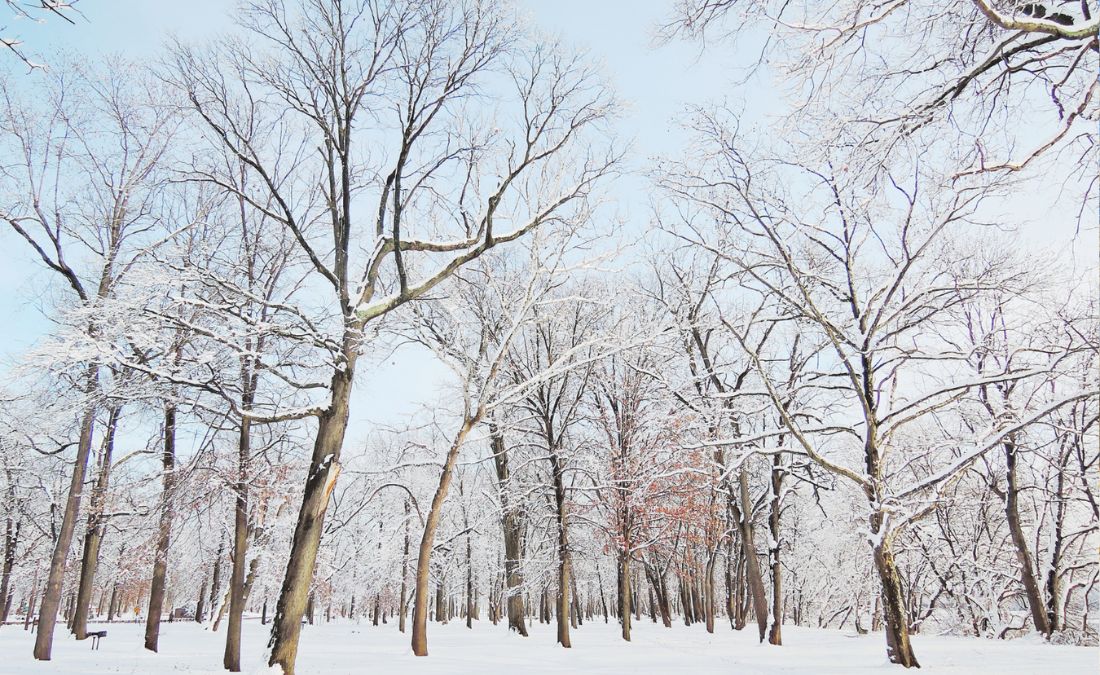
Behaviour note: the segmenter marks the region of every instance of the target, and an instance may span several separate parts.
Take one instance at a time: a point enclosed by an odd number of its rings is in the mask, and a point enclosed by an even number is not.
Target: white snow
[[[616,622],[589,621],[572,633],[574,647],[568,651],[555,646],[553,626],[534,624],[527,639],[484,621],[469,630],[460,619],[447,625],[429,624],[429,657],[412,656],[407,636],[399,633],[394,622],[377,628],[365,623],[335,623],[303,627],[297,670],[298,675],[333,675],[347,673],[479,674],[648,673],[733,673],[743,675],[770,673],[811,673],[825,675],[907,672],[887,662],[883,634],[856,635],[848,632],[784,626],[784,647],[757,644],[751,627],[737,633],[722,623],[712,636],[701,626],[664,628],[645,619],[635,622],[632,643],[622,642]],[[143,675],[166,673],[221,674],[224,632],[212,633],[192,622],[163,623],[159,655],[142,649],[143,623],[96,625],[109,631],[99,651],[90,651],[90,642],[76,642],[58,628],[51,662],[35,662],[32,657],[33,635],[12,624],[0,628],[0,673],[70,675],[104,673]],[[920,674],[933,673],[1011,675],[1097,673],[1099,648],[1049,645],[1037,640],[1001,641],[922,635],[914,636],[915,649],[922,666]],[[251,619],[244,623],[243,671],[255,675],[269,672],[262,660],[268,628]]]

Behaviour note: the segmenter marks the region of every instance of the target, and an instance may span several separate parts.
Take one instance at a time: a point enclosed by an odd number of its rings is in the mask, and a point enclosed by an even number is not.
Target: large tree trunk
[[[767,599],[754,541],[754,528],[752,524],[752,512],[753,504],[749,491],[747,472],[743,469],[739,472],[738,483],[738,496],[731,494],[729,504],[737,523],[741,539],[745,574],[751,597],[756,621],[758,625],[759,639],[762,643],[767,635],[768,614]]]
[[[51,660],[53,634],[60,605],[66,565],[79,512],[87,465],[93,439],[96,405],[89,403],[83,412],[77,451],[61,526],[51,558],[45,590],[39,608],[39,618],[33,657],[38,660]],[[94,391],[98,372],[93,365],[86,376],[86,391]]]
[[[466,419],[448,452],[436,491],[425,523],[425,527],[419,549],[414,595],[413,624],[411,645],[415,655],[424,657],[428,654],[426,635],[431,552],[434,545],[434,537],[438,527],[443,504],[453,478],[454,468],[462,445],[467,435],[476,423],[476,419]]]
[[[65,569],[70,548],[73,544],[73,532],[76,528],[76,520],[80,510],[80,498],[84,488],[84,478],[88,468],[88,456],[91,452],[91,441],[96,425],[96,403],[88,403],[80,422],[80,438],[77,444],[76,461],[73,465],[73,478],[69,480],[68,497],[65,501],[65,511],[50,560],[50,574],[46,579],[46,586],[38,612],[38,629],[34,639],[34,657],[39,661],[50,661],[54,643],[54,628],[57,623],[57,611],[62,603],[62,585],[65,581]],[[94,365],[87,371],[87,391],[94,391],[99,372]]]
[[[566,494],[564,482],[564,466],[559,455],[552,448],[550,456],[552,467],[558,536],[558,593],[556,602],[557,642],[565,648],[571,648],[569,629],[570,625],[570,595],[571,559],[568,538],[568,520],[566,510]]]
[[[1018,563],[1020,576],[1036,631],[1044,635],[1050,636],[1051,628],[1039,583],[1020,518],[1018,505],[1019,493],[1017,482],[1017,448],[1015,442],[1010,440],[1003,444],[1006,458],[1007,482],[1005,493],[1005,505],[1008,524]]]
[[[331,383],[331,404],[319,417],[317,433],[286,569],[269,640],[269,666],[281,666],[285,675],[293,675],[301,628],[300,621],[305,612],[324,523],[325,512],[340,470],[339,461],[348,420],[348,404],[351,393],[356,355],[354,348],[358,337],[349,335],[345,340],[344,367],[334,371]]]
[[[158,537],[150,593],[145,635],[145,648],[154,652],[158,650],[159,630],[163,609],[168,555],[173,516],[174,487],[176,482],[175,461],[176,409],[174,404],[170,404],[165,407],[164,415],[163,464],[163,488],[162,507],[158,530]]]
[[[780,549],[780,541],[781,493],[783,477],[782,460],[781,453],[776,453],[773,457],[773,464],[770,483],[771,489],[771,498],[769,520],[772,587],[772,620],[768,635],[769,644],[782,645],[781,627],[783,614]]]
[[[886,537],[882,536],[882,541],[874,547],[874,558],[881,585],[889,661],[907,667],[919,667],[909,637],[908,623],[905,616],[905,607],[901,579],[896,566],[890,543]],[[878,527],[873,521],[872,532],[878,531]],[[881,515],[876,515],[873,519],[881,522]]]
[[[1056,479],[1054,529],[1051,555],[1046,578],[1047,608],[1048,623],[1051,633],[1063,630],[1062,611],[1062,588],[1061,580],[1063,555],[1065,547],[1065,527],[1066,511],[1065,480],[1069,455],[1067,452],[1060,464]]]
[[[631,641],[631,589],[630,562],[629,555],[624,551],[620,551],[619,556],[619,609],[621,620],[622,638],[626,641]]]
[[[522,545],[522,524],[519,512],[513,503],[508,483],[510,476],[507,451],[503,436],[495,425],[490,425],[491,444],[498,481],[498,489],[501,502],[503,535],[505,550],[504,568],[505,572],[508,621],[510,630],[514,630],[526,638],[528,634],[525,622],[525,612],[523,596],[520,590],[523,583],[521,567],[523,554]]]
[[[86,638],[91,599],[101,544],[106,528],[106,520],[103,515],[103,511],[110,475],[114,442],[120,408],[116,405],[110,411],[98,468],[96,484],[91,495],[84,545],[77,597],[77,602],[72,631],[78,641]]]
[[[250,436],[251,422],[249,418],[243,417],[240,422],[238,441],[238,459],[235,508],[232,569],[230,583],[229,619],[222,665],[231,672],[240,672],[241,627],[245,598],[245,571],[249,532],[249,500],[248,487],[251,451]],[[242,402],[245,409],[251,408],[253,402],[250,388],[247,388]]]

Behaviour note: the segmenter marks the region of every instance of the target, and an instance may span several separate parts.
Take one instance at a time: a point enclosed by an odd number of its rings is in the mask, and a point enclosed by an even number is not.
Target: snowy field
[[[636,624],[631,645],[620,641],[617,624],[588,623],[575,632],[571,651],[555,647],[552,626],[533,625],[531,637],[505,636],[506,628],[485,623],[471,631],[458,621],[429,627],[429,657],[413,657],[406,638],[392,625],[376,628],[367,624],[333,624],[304,627],[297,672],[301,675],[329,675],[343,673],[489,674],[588,673],[729,673],[739,675],[762,673],[809,673],[822,674],[903,673],[903,669],[886,663],[883,635],[860,636],[844,632],[784,627],[785,646],[779,648],[756,644],[751,631],[733,632],[726,625],[711,637],[702,626],[662,628],[643,621]],[[52,662],[35,662],[31,656],[32,635],[13,625],[0,628],[0,673],[70,675],[100,673],[152,674],[166,673],[220,674],[224,633],[211,634],[192,622],[163,623],[159,655],[142,650],[142,624],[112,624],[99,652],[90,651],[89,642],[76,642],[58,631]],[[1058,674],[1097,673],[1100,653],[1096,648],[1051,646],[1032,641],[1005,642],[916,635],[915,648],[924,673]],[[267,630],[255,620],[244,624],[244,672],[263,673],[262,653]]]

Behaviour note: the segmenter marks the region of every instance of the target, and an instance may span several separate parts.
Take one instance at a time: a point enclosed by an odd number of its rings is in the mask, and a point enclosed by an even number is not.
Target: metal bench
[[[107,635],[106,629],[101,631],[87,632],[86,636],[92,639],[92,650],[98,650],[101,639]]]

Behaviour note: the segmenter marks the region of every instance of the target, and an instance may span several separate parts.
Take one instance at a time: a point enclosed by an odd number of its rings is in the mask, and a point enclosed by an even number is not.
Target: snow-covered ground
[[[490,674],[587,673],[737,674],[779,673],[849,674],[903,672],[886,662],[883,635],[857,636],[846,632],[784,627],[784,647],[756,644],[751,631],[732,632],[726,624],[709,636],[702,626],[663,628],[644,621],[635,626],[632,644],[619,639],[617,624],[587,623],[575,632],[571,651],[555,647],[552,627],[535,624],[528,639],[509,634],[506,628],[483,622],[470,631],[459,621],[447,625],[429,625],[429,657],[412,657],[407,640],[392,624],[376,628],[368,624],[338,623],[304,627],[297,672],[301,675],[330,675],[342,673]],[[221,663],[224,633],[211,633],[191,622],[164,623],[159,655],[142,650],[142,624],[111,624],[99,651],[91,652],[89,642],[77,642],[58,630],[52,662],[37,662],[31,657],[33,637],[18,626],[0,627],[0,673],[69,675],[99,673],[153,674],[166,673],[222,674]],[[1096,648],[1053,646],[1034,641],[995,641],[918,635],[913,642],[924,673],[1058,674],[1097,673],[1100,653]],[[267,632],[256,620],[244,623],[244,672],[264,672],[262,654]]]

